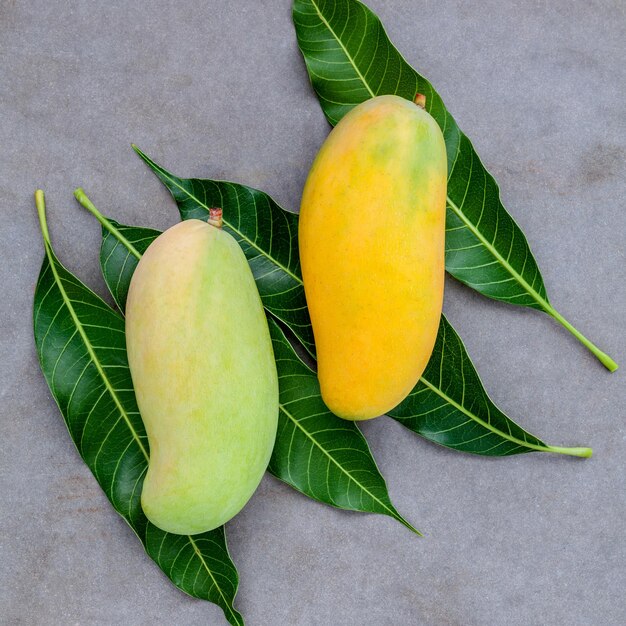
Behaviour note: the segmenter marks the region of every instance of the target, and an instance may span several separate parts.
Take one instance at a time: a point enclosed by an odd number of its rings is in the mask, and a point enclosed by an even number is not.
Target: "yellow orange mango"
[[[257,487],[268,464],[275,439],[278,416],[278,382],[269,329],[252,273],[240,247],[231,235],[203,221],[194,219],[179,223],[160,235],[144,253],[133,275],[126,307],[126,338],[129,363],[139,409],[146,428],[151,452],[140,501],[147,518],[162,530],[180,534],[196,534],[216,528],[230,519],[244,506]]]
[[[444,138],[435,120],[420,106],[396,96],[380,96],[362,103],[349,112],[331,132],[316,156],[303,191],[299,224],[299,244],[304,286],[316,343],[319,380],[324,401],[335,414],[348,420],[363,420],[379,416],[399,404],[417,383],[431,355],[440,321],[444,284],[444,252],[447,162]]]

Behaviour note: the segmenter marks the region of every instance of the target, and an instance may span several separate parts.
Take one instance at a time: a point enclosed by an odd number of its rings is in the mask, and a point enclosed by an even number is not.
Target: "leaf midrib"
[[[420,380],[423,384],[447,402],[463,413],[468,417],[495,434],[518,445],[539,451],[550,451],[550,446],[541,446],[524,441],[505,433],[483,420],[450,397],[437,387],[423,377]]]
[[[314,7],[320,19],[328,29],[342,49],[365,87],[373,98],[377,95],[372,90],[357,66],[354,60],[342,42],[321,12],[315,0],[309,0]]]
[[[60,277],[56,268],[56,259],[53,254],[52,250],[48,241],[45,241],[46,254],[56,283],[65,305],[81,337],[89,355],[97,370],[104,384],[126,423],[132,435],[147,461],[149,461],[149,455],[136,431],[133,426],[114,388],[111,384],[97,356],[93,347],[86,334],[84,329],[64,288]]]
[[[341,466],[319,443],[306,429],[304,429],[297,419],[288,411],[286,409],[282,403],[279,403],[279,409],[293,422],[295,426],[301,430],[308,439],[330,460],[336,465],[339,470],[343,473],[353,482],[357,485],[375,501],[379,503],[389,514],[391,516],[397,520],[402,522],[406,525],[409,522],[404,521],[397,513],[372,493],[360,482]],[[409,526],[413,531],[413,528]]]
[[[468,219],[463,212],[448,196],[447,201],[448,205],[464,223],[467,228],[472,232],[491,253],[496,259],[513,277],[524,289],[546,312],[550,313],[552,308],[548,301],[539,294],[507,261],[496,249]]]
[[[214,576],[212,570],[208,566],[202,554],[194,540],[189,534],[188,538],[193,549],[197,556],[200,560],[210,577],[213,582],[230,614],[237,623],[237,624],[241,624],[241,621],[228,601],[225,597],[222,591],[220,586],[217,582]]]

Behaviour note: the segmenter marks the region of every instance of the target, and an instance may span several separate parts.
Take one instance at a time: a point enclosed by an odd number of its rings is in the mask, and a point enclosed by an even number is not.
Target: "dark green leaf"
[[[409,429],[436,443],[458,450],[488,456],[502,456],[535,451],[553,452],[586,457],[591,456],[591,448],[565,448],[550,446],[522,429],[497,408],[487,394],[459,336],[443,316],[432,356],[420,380],[409,396],[389,414]]]
[[[293,244],[297,236],[297,215],[283,209],[266,194],[258,190],[231,182],[200,179],[182,179],[166,171],[133,145],[136,151],[169,190],[177,203],[182,219],[198,218],[207,219],[209,207],[217,206],[223,209],[224,229],[234,236],[242,247],[252,270],[264,306],[274,316],[289,326],[310,354],[314,356],[314,341],[302,283],[299,256]]]
[[[470,141],[461,131],[440,97],[428,81],[411,68],[390,41],[378,17],[358,0],[294,0],[293,15],[299,47],[304,57],[309,76],[328,121],[334,125],[354,106],[372,97],[385,94],[395,94],[410,100],[418,93],[426,95],[426,108],[441,127],[447,147],[449,175],[448,184],[446,250],[446,269],[453,276],[488,297],[545,311],[568,329],[611,371],[618,368],[616,364],[568,323],[550,304],[539,269],[524,235],[502,204],[497,183],[481,162]]]
[[[35,292],[34,307],[34,335],[42,371],[63,416],[73,442],[117,512],[125,519],[141,540],[148,554],[180,589],[188,594],[219,604],[230,624],[243,626],[243,617],[232,607],[238,584],[238,574],[228,552],[223,528],[192,537],[165,533],[148,522],[141,509],[140,495],[149,455],[147,438],[137,407],[127,361],[123,318],[60,264],[52,249],[46,224],[43,193],[37,192],[37,202],[46,253]]]
[[[130,279],[138,262],[138,257],[125,246],[118,238],[108,231],[103,231],[103,239],[100,254],[100,260],[104,273],[118,277],[117,283],[108,285],[116,303],[123,312],[125,307]],[[120,235],[126,238],[134,251],[141,255],[155,238],[159,235],[161,231],[145,228],[128,228],[113,221],[112,225]]]
[[[562,448],[549,446],[523,430],[499,410],[488,397],[460,339],[450,324],[442,317],[436,344],[431,358],[422,378],[406,400],[389,414],[410,429],[428,439],[454,449],[480,454],[495,456],[534,451],[558,452],[579,456],[588,456],[592,452],[587,448]],[[93,213],[103,225],[103,237],[106,242],[109,235],[115,236],[122,245],[114,248],[107,264],[103,266],[104,277],[111,290],[120,288],[126,280],[130,280],[130,273],[122,277],[113,270],[124,265],[130,245],[123,240],[134,241],[141,239],[146,229],[122,226],[120,231],[107,218],[103,217],[86,197],[82,197],[80,202]],[[292,257],[298,255],[297,237],[292,237],[289,242]],[[284,460],[285,456],[275,457],[274,468],[278,473],[278,463]],[[287,465],[280,470],[281,477],[289,473]],[[292,485],[301,490],[302,482]],[[333,505],[332,498],[323,500]],[[279,438],[277,446],[284,445]]]
[[[366,441],[355,423],[343,420],[330,412],[322,400],[317,376],[297,355],[278,325],[270,319],[269,324],[278,371],[280,391],[280,412],[277,438],[269,468],[274,475],[310,497],[343,509],[379,513],[391,516],[413,531],[418,532],[402,518],[390,501],[385,482],[376,465]]]
[[[330,505],[349,510],[387,514],[417,533],[398,513],[390,501],[385,482],[379,472],[366,441],[355,424],[342,420],[330,413],[321,400],[316,376],[299,358],[276,323],[269,319],[280,386],[280,410],[277,438],[269,471],[309,497]],[[153,239],[158,231],[121,225],[104,217],[82,191],[77,190],[76,197],[102,223],[101,267],[105,281],[112,293],[118,291],[126,293],[137,261],[132,242],[145,241],[148,232]],[[112,236],[119,245],[112,244]]]

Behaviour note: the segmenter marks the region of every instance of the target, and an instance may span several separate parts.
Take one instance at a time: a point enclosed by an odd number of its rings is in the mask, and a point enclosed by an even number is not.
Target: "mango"
[[[422,107],[396,96],[379,96],[358,105],[345,116],[331,132],[314,160],[303,191],[299,223],[299,244],[303,281],[317,349],[319,383],[325,404],[337,415],[348,420],[366,420],[382,414],[398,405],[417,383],[430,357],[437,334],[443,299],[447,160],[444,139],[436,122]]]
[[[236,515],[251,497],[266,470],[275,440],[278,415],[278,382],[270,335],[260,298],[247,260],[234,238],[219,228],[219,211],[214,225],[195,219],[182,222],[162,233],[144,253],[131,279],[126,312],[126,336],[129,364],[138,404],[147,434],[151,454],[141,496],[141,505],[148,519],[164,531],[181,534],[195,534],[215,529]]]

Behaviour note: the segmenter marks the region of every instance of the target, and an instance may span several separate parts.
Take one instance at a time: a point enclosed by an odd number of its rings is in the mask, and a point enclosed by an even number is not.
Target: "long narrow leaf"
[[[393,94],[412,100],[418,92],[426,95],[426,108],[441,127],[447,147],[449,176],[448,181],[446,252],[446,269],[451,275],[490,298],[542,310],[547,313],[568,329],[611,371],[617,370],[617,364],[593,344],[560,315],[549,302],[539,269],[523,233],[502,204],[497,183],[481,162],[469,139],[464,135],[430,83],[410,67],[390,41],[378,17],[359,0],[294,0],[293,17],[299,46],[304,58],[310,79],[328,121],[334,125],[357,104],[378,95]]]
[[[562,448],[550,446],[519,427],[496,407],[487,395],[460,339],[448,321],[442,316],[436,344],[424,375],[407,399],[389,414],[411,430],[432,441],[460,451],[493,456],[501,456],[533,451],[557,452],[579,456],[589,456],[592,452],[587,448]],[[129,267],[134,267],[136,259],[130,250],[134,247],[130,242],[143,240],[149,230],[120,225],[104,217],[79,190],[77,196],[82,205],[91,211],[103,225],[102,264],[104,277],[112,293],[126,289],[124,282],[130,279]],[[290,241],[283,240],[282,246],[290,246],[290,258],[298,257],[297,228],[297,215]],[[277,457],[272,467],[281,476],[288,475],[290,468],[277,466],[286,457]],[[186,197],[187,211],[198,216],[206,216],[201,211],[202,207],[192,205]],[[165,179],[180,181],[180,186],[185,186],[185,181],[174,176],[155,164]],[[293,291],[299,290],[298,299],[305,299],[300,278]],[[208,181],[195,179],[195,189],[202,189]],[[124,268],[124,276],[120,276],[118,268]],[[319,417],[320,424],[329,418]],[[293,484],[299,490],[301,481]],[[326,498],[326,502],[333,504],[332,498]],[[267,257],[271,260],[271,254],[266,250]],[[154,163],[144,155],[146,162]]]
[[[458,334],[446,319],[442,317],[436,344],[431,358],[420,380],[409,396],[388,414],[411,430],[435,442],[450,448],[487,456],[503,456],[535,451],[553,452],[585,457],[591,456],[591,448],[565,448],[550,446],[524,430],[504,414],[488,396]]]
[[[182,591],[220,606],[230,624],[244,626],[243,617],[232,607],[238,584],[237,571],[229,556],[223,528],[191,537],[166,533],[149,523],[141,510],[140,495],[149,456],[147,437],[137,408],[127,361],[123,318],[61,265],[54,253],[49,238],[42,192],[37,192],[36,198],[45,248],[45,256],[36,289],[34,303],[34,335],[42,371],[65,420],[70,435],[80,454],[116,510],[128,523],[143,543],[147,553]]]
[[[355,423],[343,420],[330,412],[322,400],[317,376],[297,355],[278,325],[270,318],[269,323],[278,370],[280,393],[280,412],[277,439],[269,468],[274,475],[310,497],[343,509],[379,513],[391,516],[413,531],[418,532],[402,518],[390,501],[385,482],[376,465],[366,441]]]

